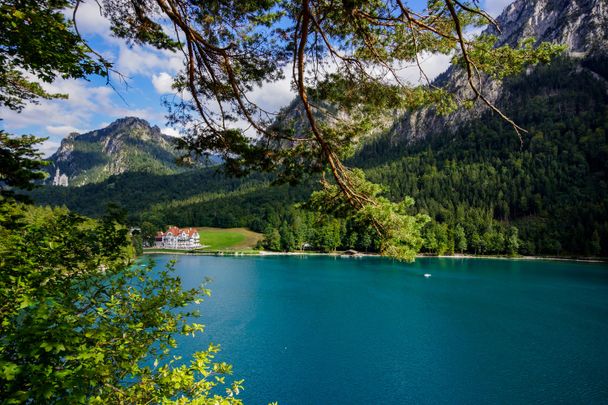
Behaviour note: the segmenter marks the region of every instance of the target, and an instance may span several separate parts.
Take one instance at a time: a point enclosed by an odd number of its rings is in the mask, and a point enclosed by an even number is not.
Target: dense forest
[[[520,240],[518,250],[521,254],[576,255],[608,255],[608,142],[608,97],[605,84],[597,76],[606,72],[577,69],[573,61],[563,61],[548,67],[540,67],[531,73],[507,82],[508,95],[503,102],[505,110],[529,131],[520,141],[511,128],[501,120],[488,116],[472,122],[452,135],[439,133],[420,143],[406,147],[404,155],[384,164],[374,165],[369,163],[386,159],[387,151],[398,150],[395,145],[390,146],[381,140],[365,149],[358,157],[358,162],[368,167],[368,175],[372,180],[388,185],[388,193],[393,199],[407,194],[415,198],[417,209],[430,214],[435,221],[429,228],[434,228],[438,240],[448,240],[435,248],[439,251],[450,251],[456,234],[464,227],[468,252],[495,253],[510,249],[507,245],[515,232]],[[596,59],[582,64],[590,69],[606,65],[607,60]]]
[[[350,164],[364,169],[371,181],[386,185],[386,195],[393,201],[410,195],[416,201],[411,213],[427,213],[432,220],[423,229],[424,243],[421,251],[436,254],[449,253],[608,256],[608,98],[605,85],[605,57],[580,62],[565,59],[508,80],[501,107],[528,131],[519,138],[508,124],[489,113],[452,133],[436,133],[418,142],[408,142],[406,134],[386,134],[367,144],[351,159]],[[305,244],[323,251],[351,248],[365,251],[377,249],[378,242],[373,231],[360,228],[349,220],[309,211],[303,203],[318,184],[313,178],[297,186],[273,185],[271,176],[258,174],[243,178],[227,178],[215,168],[168,176],[154,176],[132,173],[115,176],[102,183],[76,188],[47,187],[34,192],[33,197],[39,202],[65,206],[87,215],[100,216],[108,203],[117,203],[126,209],[133,224],[147,223],[148,227],[161,227],[168,224],[229,227],[244,226],[266,234],[266,248],[276,250],[297,250]]]

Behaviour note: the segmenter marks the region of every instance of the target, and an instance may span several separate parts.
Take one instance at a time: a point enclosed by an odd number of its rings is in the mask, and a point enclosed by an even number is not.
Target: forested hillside
[[[436,133],[422,141],[395,143],[394,138],[379,138],[358,152],[350,164],[364,168],[372,181],[386,185],[386,193],[393,201],[410,195],[416,200],[411,212],[428,213],[432,220],[424,229],[425,240],[423,250],[432,253],[467,252],[481,254],[608,255],[608,141],[608,101],[605,66],[608,60],[598,57],[583,62],[565,59],[508,81],[501,105],[518,123],[528,130],[521,142],[511,127],[497,117],[488,114],[467,124],[454,133]],[[340,248],[373,249],[377,242],[373,232],[356,228],[352,223],[293,207],[294,203],[305,201],[316,185],[315,179],[296,187],[271,185],[270,176],[257,175],[242,179],[227,178],[213,168],[170,176],[144,176],[134,173],[114,176],[102,183],[78,188],[45,188],[33,194],[39,202],[60,204],[89,215],[100,215],[107,203],[116,202],[128,211],[133,223],[149,222],[159,227],[168,224],[231,227],[244,226],[268,234],[268,247],[279,250],[298,249],[304,241],[322,250]]]
[[[383,139],[364,149],[357,157],[357,162],[368,168],[370,179],[388,185],[388,193],[393,198],[408,195],[415,198],[417,209],[428,213],[437,221],[432,227],[438,244],[429,243],[428,250],[442,252],[451,250],[454,236],[464,227],[468,252],[499,253],[516,227],[519,232],[519,252],[525,254],[570,254],[591,255],[608,254],[608,187],[607,183],[608,155],[608,99],[604,73],[596,67],[604,66],[608,60],[599,58],[584,62],[585,69],[576,66],[576,62],[564,60],[549,67],[543,67],[507,83],[507,95],[502,103],[509,115],[529,131],[520,141],[510,126],[489,114],[463,127],[453,135],[438,133],[422,142],[407,146],[391,145]],[[384,163],[388,154],[392,161]]]
[[[50,173],[46,183],[64,186],[72,185],[77,186],[100,182],[112,175],[130,172],[137,172],[151,174],[174,174],[184,170],[175,163],[179,155],[176,147],[175,140],[169,136],[162,134],[159,128],[150,126],[148,122],[142,119],[131,117],[127,117],[115,121],[104,128],[81,134],[73,133],[63,139],[60,147],[48,160],[50,164],[45,169]]]

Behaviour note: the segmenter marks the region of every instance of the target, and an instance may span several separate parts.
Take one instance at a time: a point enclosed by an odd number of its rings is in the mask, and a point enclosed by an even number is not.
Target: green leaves
[[[501,79],[522,72],[525,67],[540,64],[546,64],[565,51],[566,47],[562,45],[558,45],[545,42],[537,44],[535,38],[527,38],[519,42],[516,47],[512,47],[505,45],[496,48],[497,37],[489,35],[482,35],[475,40],[468,53],[468,56],[478,69],[495,79]],[[464,63],[462,57],[456,57],[455,62],[461,65]]]
[[[307,205],[310,208],[323,211],[328,211],[334,215],[351,219],[362,227],[372,227],[380,239],[380,254],[400,260],[413,261],[423,242],[420,232],[424,225],[430,220],[428,216],[421,214],[413,215],[409,214],[409,210],[414,203],[414,199],[407,197],[399,202],[392,202],[379,194],[383,191],[380,185],[366,181],[363,171],[357,169],[350,172],[351,186],[354,193],[361,195],[369,196],[364,204],[358,207],[354,207],[337,185],[325,182],[323,190],[313,192]]]
[[[0,198],[5,197],[16,197],[13,188],[29,190],[33,189],[34,185],[33,181],[44,179],[46,175],[41,170],[47,163],[42,160],[40,152],[36,150],[36,145],[44,141],[45,139],[32,136],[11,137],[0,129]]]
[[[66,94],[54,94],[46,92],[41,86],[39,82],[50,82],[57,78],[81,78],[91,74],[105,76],[111,64],[99,57],[95,56],[66,19],[63,11],[71,5],[65,1],[18,1],[8,0],[0,4],[0,104],[17,111],[21,111],[27,101],[35,101],[39,98],[67,98]]]
[[[240,402],[234,397],[241,383],[227,387],[230,392],[225,398],[217,395],[214,388],[225,383],[222,377],[233,372],[230,366],[213,360],[220,346],[212,346],[195,354],[189,364],[173,354],[178,335],[191,335],[204,332],[203,324],[188,322],[198,313],[190,307],[210,293],[205,287],[182,291],[180,279],[174,275],[172,262],[165,270],[154,270],[154,264],[136,265],[131,260],[132,249],[125,229],[109,219],[101,222],[90,220],[63,209],[40,208],[15,205],[14,209],[23,213],[11,231],[0,225],[0,270],[4,276],[0,279],[0,402],[75,403],[212,403],[219,400],[233,405]]]
[[[14,363],[1,361],[0,364],[0,379],[8,381],[14,380],[21,370],[21,367]]]

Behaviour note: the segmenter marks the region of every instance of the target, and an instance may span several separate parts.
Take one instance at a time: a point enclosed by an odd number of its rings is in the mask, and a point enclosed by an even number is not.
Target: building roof
[[[196,228],[188,228],[186,231],[184,228],[183,232],[184,230],[188,236],[192,237],[198,234],[198,232]]]
[[[171,234],[173,236],[177,236],[183,234],[184,234],[189,237],[193,237],[199,234],[196,228],[180,228],[176,226],[170,226],[167,230],[166,232],[159,231],[156,236],[159,237],[168,236],[166,235]]]

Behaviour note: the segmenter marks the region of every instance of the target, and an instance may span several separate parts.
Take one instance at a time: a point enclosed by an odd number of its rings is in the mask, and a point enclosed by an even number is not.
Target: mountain
[[[484,33],[497,36],[497,46],[507,45],[515,46],[522,40],[528,38],[536,38],[536,43],[547,42],[566,45],[568,56],[579,59],[606,54],[608,49],[608,4],[605,0],[515,0],[496,19],[500,32],[493,26],[487,28]],[[445,115],[438,114],[434,108],[424,108],[413,112],[409,112],[398,118],[392,128],[384,137],[390,139],[390,145],[396,146],[422,139],[431,134],[444,131],[448,127],[452,132],[464,123],[481,116],[489,110],[479,99],[473,108],[462,108],[451,114]],[[436,78],[433,85],[441,88],[445,88],[456,94],[458,99],[467,99],[474,96],[467,82],[466,74],[462,68],[452,65],[448,70]],[[499,105],[502,99],[511,96],[503,89],[503,82],[485,78],[482,84],[482,93],[491,101]]]
[[[489,254],[519,253],[529,255],[608,256],[608,58],[606,33],[600,28],[608,26],[606,1],[518,0],[509,6],[498,19],[503,30],[498,43],[514,43],[531,34],[538,39],[565,43],[571,48],[564,56],[547,66],[539,66],[500,82],[489,82],[484,89],[506,114],[527,130],[520,141],[509,124],[487,109],[480,106],[444,117],[429,109],[396,116],[393,129],[365,144],[348,165],[363,168],[370,180],[386,185],[387,195],[393,201],[410,195],[417,201],[412,211],[427,213],[433,220],[424,230],[425,243],[422,250],[431,253],[463,252]],[[62,205],[90,215],[101,215],[108,202],[118,202],[128,210],[133,223],[149,222],[155,225],[246,227],[280,237],[282,248],[289,250],[295,241],[305,241],[318,248],[374,249],[374,241],[362,230],[345,221],[299,210],[292,204],[305,200],[316,185],[314,181],[295,187],[271,186],[272,177],[260,175],[239,179],[227,179],[212,168],[173,175],[155,175],[133,172],[112,176],[101,182],[76,188],[46,187],[32,193],[35,202]],[[435,83],[456,88],[462,85],[462,72],[450,67]]]
[[[517,0],[505,8],[497,21],[501,30],[500,34],[494,27],[489,28],[487,32],[499,36],[499,45],[516,45],[521,38],[536,38],[538,43],[544,41],[567,45],[569,54],[576,56],[585,56],[600,50],[606,51],[608,40],[608,3],[604,0]]]
[[[152,127],[148,122],[142,119],[131,117],[126,117],[115,121],[105,128],[96,130],[82,134],[72,133],[62,140],[61,144],[57,151],[48,159],[50,163],[47,167],[50,176],[47,182],[53,185],[68,186],[80,186],[91,183],[98,183],[112,176],[128,172],[140,172],[154,174],[171,174],[183,171],[176,163],[178,154],[172,137],[162,134],[157,126]]]

